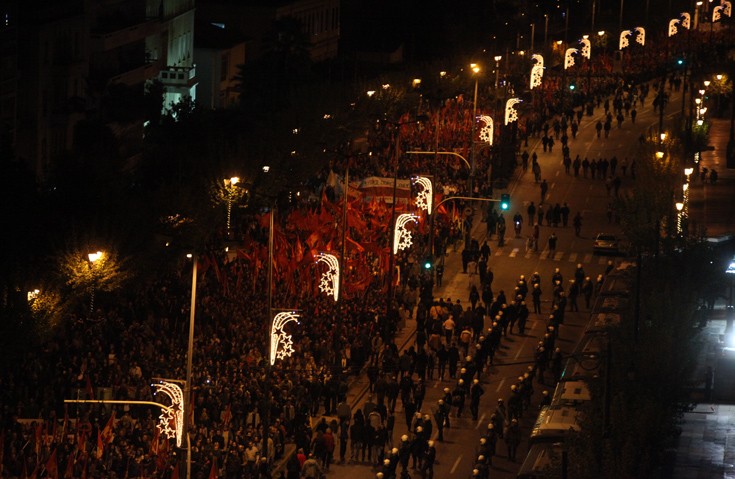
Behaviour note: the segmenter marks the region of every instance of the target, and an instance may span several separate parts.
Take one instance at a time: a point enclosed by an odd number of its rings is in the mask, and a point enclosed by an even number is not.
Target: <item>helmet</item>
[[[435,441],[432,440],[428,441],[428,445],[429,447],[433,447],[434,446],[434,442]]]
[[[525,275],[520,275],[520,279],[521,281],[525,279]]]
[[[438,400],[438,404],[441,405],[445,404],[444,403],[444,401],[445,400],[442,399]]]
[[[542,391],[542,395],[544,396],[548,396],[549,392],[547,390],[543,390],[545,391]]]
[[[490,430],[494,430],[494,425],[492,424],[488,424],[488,425],[487,429]]]
[[[470,361],[472,360],[472,357],[469,355],[468,354],[465,358],[465,360],[469,362]]]
[[[555,272],[554,270],[555,273],[559,273],[560,269],[559,271],[559,268],[555,268]]]
[[[517,390],[517,386],[516,385],[512,385],[511,388],[512,391],[516,391]]]
[[[577,266],[578,269],[581,269],[582,268],[582,264],[580,263],[578,263]]]
[[[415,415],[416,418],[421,418],[422,416],[420,412],[416,412]]]
[[[533,273],[534,276],[538,276],[539,274],[537,271]]]
[[[417,434],[418,433],[421,433],[423,430],[424,429],[420,426],[419,425],[416,429]]]
[[[451,390],[447,387],[446,386],[443,390],[444,393],[449,393],[450,391]]]
[[[569,280],[569,282],[573,284],[574,282],[575,284],[575,280],[573,279]]]
[[[524,377],[522,376],[520,376],[516,379],[520,382],[522,382],[524,379]]]
[[[390,464],[390,459],[384,459],[383,463],[385,466],[389,466]]]
[[[544,347],[540,347],[539,350],[539,352],[544,352],[545,350],[545,348]]]
[[[514,423],[518,423],[518,420],[514,418],[511,422]]]
[[[526,305],[525,301],[521,301],[521,305],[525,306]]]
[[[586,276],[585,279],[586,281],[590,281],[590,277],[588,276]]]
[[[503,403],[504,399],[503,401],[503,398],[498,398],[497,402],[499,403]]]
[[[530,376],[528,372],[527,372],[523,374],[523,378],[526,379]]]
[[[530,373],[531,372],[533,371],[533,366],[528,366],[527,369]]]
[[[473,469],[472,473],[473,475],[474,476],[478,476],[479,478],[479,474],[480,474],[478,469]]]
[[[479,379],[474,379],[473,382],[473,384],[477,384],[479,383]]]
[[[465,374],[467,372],[466,369],[467,368],[461,368],[460,371],[461,374]]]
[[[398,454],[399,452],[398,448],[394,448],[396,447],[392,448],[391,453],[392,454]]]
[[[382,479],[384,478],[384,474],[382,472],[378,472],[376,475],[376,479]]]
[[[479,455],[477,459],[479,462],[483,462],[485,459],[484,455]]]
[[[560,348],[558,346],[556,349],[555,347],[555,352],[558,352],[556,353],[560,352]]]
[[[406,434],[402,435],[401,440],[401,441],[406,442],[404,441],[408,441],[409,438],[408,435],[404,435]]]
[[[458,383],[459,385],[463,385],[464,384],[464,380],[463,379],[459,379]]]

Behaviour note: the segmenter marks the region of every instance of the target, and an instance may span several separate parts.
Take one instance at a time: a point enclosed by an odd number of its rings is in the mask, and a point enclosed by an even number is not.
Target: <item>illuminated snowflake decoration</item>
[[[397,216],[394,231],[393,253],[396,254],[400,250],[404,250],[412,245],[412,234],[406,227],[407,224],[412,222],[416,223],[418,220],[418,216],[411,214],[404,214]]]
[[[722,1],[723,10],[723,14],[727,16],[727,17],[731,17],[732,10],[732,6],[730,1],[724,1],[723,3]]]
[[[414,179],[414,183],[421,186],[421,190],[417,192],[416,205],[417,207],[426,211],[431,215],[433,203],[433,187],[430,179],[428,178],[419,176]]]
[[[680,15],[682,19],[681,22],[681,26],[684,28],[689,29],[691,24],[691,18],[690,14],[686,12],[682,12]]]
[[[543,74],[543,67],[538,65],[534,65],[531,70],[530,81],[530,89],[541,86]]]
[[[328,270],[322,273],[319,285],[320,291],[325,293],[329,296],[333,296],[334,300],[337,301],[339,293],[339,284],[340,266],[336,256],[326,253],[319,253],[317,257],[317,263],[323,263],[327,265]]]
[[[536,61],[536,64],[532,66],[530,80],[530,89],[540,86],[542,81],[544,70],[544,60],[542,55],[538,54],[532,54],[532,60]]]
[[[619,44],[619,49],[621,50],[629,46],[629,42],[628,37],[632,32],[629,30],[624,30],[620,33]]]
[[[505,120],[504,124],[507,125],[512,122],[518,121],[518,114],[515,109],[515,105],[521,102],[521,100],[517,98],[511,98],[506,102],[505,113]]]
[[[574,58],[574,54],[578,53],[579,50],[574,48],[570,48],[566,50],[565,55],[565,59],[564,66],[565,70],[572,66],[574,66],[575,62]]]
[[[635,41],[641,45],[641,46],[645,46],[645,29],[642,27],[637,27],[634,29],[636,33]]]
[[[718,22],[721,18],[722,13],[723,9],[723,6],[716,6],[713,8],[712,15],[712,23]]]
[[[277,359],[281,360],[292,355],[294,351],[293,346],[292,336],[286,333],[283,328],[290,322],[298,322],[300,315],[294,312],[279,312],[273,319],[271,326],[270,364],[272,367]]]
[[[540,66],[542,69],[544,66],[544,60],[542,55],[540,54],[533,54],[532,56],[532,60],[536,61],[536,65]]]
[[[590,58],[591,60],[591,41],[588,39],[584,38],[579,42],[582,44],[581,55],[589,60]]]
[[[485,124],[480,130],[479,136],[481,141],[485,142],[492,146],[494,137],[494,125],[493,120],[490,116],[482,115],[478,118]]]
[[[678,19],[671,19],[669,23],[668,34],[669,37],[676,35],[678,33],[678,29],[677,26],[680,22],[680,20]]]
[[[156,393],[162,393],[170,398],[171,402],[171,407],[163,409],[157,426],[160,432],[168,438],[175,438],[177,447],[181,447],[183,434],[184,414],[184,397],[180,386],[174,383],[163,381],[151,385],[156,389]]]

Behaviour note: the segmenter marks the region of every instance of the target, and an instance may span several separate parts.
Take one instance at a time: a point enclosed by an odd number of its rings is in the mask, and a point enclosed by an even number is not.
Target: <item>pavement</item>
[[[564,173],[559,153],[543,153],[537,140],[531,139],[528,152],[537,151],[543,175],[550,184],[548,203],[569,201],[572,212],[581,211],[584,217],[582,234],[576,238],[571,227],[553,229],[560,239],[557,251],[553,253],[543,246],[551,228],[542,226],[539,252],[525,252],[525,234],[513,239],[511,230],[505,246],[499,248],[496,241],[491,241],[492,257],[489,265],[495,273],[495,285],[513,285],[520,272],[528,275],[538,270],[547,281],[553,269],[560,268],[568,279],[579,262],[593,279],[612,258],[591,254],[591,243],[597,232],[620,232],[618,225],[606,221],[604,212],[609,201],[601,180],[575,178]],[[471,467],[473,452],[497,398],[505,397],[509,386],[531,360],[536,342],[544,331],[544,316],[531,314],[526,335],[513,335],[504,338],[495,366],[484,373],[482,383],[486,393],[481,404],[481,416],[476,422],[466,417],[453,419],[452,428],[445,430],[445,441],[437,444],[436,477],[466,477]],[[685,416],[677,452],[670,451],[672,477],[690,478],[735,477],[735,406],[703,403]],[[735,208],[730,207],[735,190],[735,171],[726,170],[724,155],[729,132],[729,122],[713,120],[710,135],[714,150],[703,152],[700,166],[718,170],[719,178],[715,185],[692,179],[689,216],[694,227],[712,237],[731,233],[735,224]],[[657,118],[652,112],[650,103],[640,110],[637,125],[626,123],[621,130],[613,130],[609,139],[596,139],[593,130],[596,119],[602,112],[597,110],[592,118],[584,117],[578,138],[570,141],[573,158],[578,152],[582,157],[612,156],[633,158],[639,132],[657,127]],[[725,334],[724,303],[721,298],[701,335],[707,340],[697,375],[702,381],[697,385],[702,401],[731,393],[735,400],[735,358],[732,362],[732,377],[714,375],[712,394],[706,394],[707,367],[717,368],[722,359],[721,342]],[[444,285],[435,289],[435,297],[459,299],[466,305],[471,284],[479,285],[478,275],[462,273],[460,252],[451,250],[445,258]],[[509,187],[513,205],[509,217],[518,209],[524,216],[530,200],[538,202],[538,185],[534,183],[531,171],[524,172],[519,168]],[[590,318],[582,307],[582,312],[569,313],[559,343],[565,353],[570,353]],[[501,443],[492,471],[492,478],[514,478],[527,449],[524,441],[519,450],[519,461],[509,461]],[[375,470],[366,463],[334,464],[327,476],[366,479],[375,478]],[[348,392],[348,401],[353,410],[361,407],[367,395],[368,381],[364,373],[352,378]],[[452,380],[438,381],[428,381],[424,411],[428,414],[445,387],[452,387]],[[395,341],[401,351],[413,345],[415,340],[415,321],[410,320],[398,331]],[[396,412],[396,425],[393,440],[396,445],[405,428],[400,400]],[[523,437],[527,437],[536,415],[534,406],[521,419]],[[483,241],[485,227],[477,215],[474,222],[473,237]],[[677,124],[675,107],[664,118],[669,126]],[[536,387],[533,404],[537,404],[544,386]],[[623,177],[623,190],[631,185],[629,178]],[[531,228],[524,224],[526,235]]]

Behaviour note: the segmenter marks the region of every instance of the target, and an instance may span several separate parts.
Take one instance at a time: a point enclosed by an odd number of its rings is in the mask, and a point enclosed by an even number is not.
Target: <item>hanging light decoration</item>
[[[494,137],[494,126],[493,119],[489,116],[485,115],[481,115],[478,119],[485,124],[480,130],[480,140],[487,143],[492,146]]]
[[[423,209],[430,215],[432,211],[433,201],[433,188],[431,180],[429,178],[419,176],[414,179],[414,183],[421,186],[421,190],[417,192],[416,205],[419,209]]]
[[[517,98],[511,98],[506,102],[505,113],[505,120],[504,124],[507,125],[512,122],[518,121],[518,114],[514,106],[522,101]]]
[[[327,270],[323,272],[320,279],[319,288],[320,291],[328,295],[333,297],[335,301],[338,301],[340,276],[340,265],[336,256],[331,254],[322,252],[317,255],[317,263],[323,263],[327,265]]]
[[[169,397],[171,404],[171,408],[163,408],[157,426],[160,432],[170,439],[176,438],[177,447],[181,447],[183,434],[184,414],[184,397],[180,385],[166,381],[161,381],[152,385],[156,389],[155,393],[161,393]]]
[[[295,312],[279,312],[273,319],[271,326],[270,364],[273,365],[277,359],[283,359],[292,355],[294,351],[293,346],[292,336],[286,333],[283,328],[290,322],[298,322],[300,315]]]
[[[398,250],[406,249],[412,245],[412,234],[406,227],[407,224],[413,222],[417,222],[418,216],[411,214],[404,213],[399,215],[396,219],[396,222],[394,230],[394,235],[393,254],[397,254]]]

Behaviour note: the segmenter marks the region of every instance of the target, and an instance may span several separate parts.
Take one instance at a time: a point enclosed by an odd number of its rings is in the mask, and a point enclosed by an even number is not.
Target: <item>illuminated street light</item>
[[[270,171],[270,167],[266,165],[262,167],[262,171],[265,173],[268,173]]]
[[[232,204],[233,198],[235,194],[235,189],[236,185],[240,182],[240,178],[235,176],[228,179],[224,179],[224,183],[227,195],[227,208],[226,225],[228,236],[231,229],[231,216]]]
[[[100,251],[96,251],[98,252],[88,254],[90,265],[91,276],[92,278],[90,290],[90,314],[94,313],[95,290],[96,288],[96,274],[95,265],[99,260],[103,258],[104,253]]]
[[[367,93],[368,97],[371,97],[376,93],[375,90],[368,90]]]
[[[499,78],[499,66],[501,59],[502,61],[502,57],[501,55],[497,55],[493,57],[496,63],[495,68],[496,72],[495,79],[495,86],[496,90],[498,88]]]
[[[680,202],[676,202],[675,206],[677,210],[677,235],[681,235],[683,230],[682,225],[682,219],[683,213],[682,211],[684,207],[684,203]]]
[[[35,289],[32,291],[28,291],[27,294],[27,301],[30,302],[31,302],[39,295],[40,291],[39,289]]]
[[[661,142],[664,142],[666,140],[667,136],[667,134],[665,132],[660,134],[660,138]]]
[[[684,172],[687,177],[687,181],[688,179],[688,178],[693,172],[693,168],[689,167],[684,169]]]
[[[662,151],[657,151],[655,154],[656,158],[660,160],[661,159],[664,157],[664,152]]]
[[[421,84],[422,80],[419,78],[414,78],[412,81],[412,86],[415,88],[419,87]]]
[[[166,381],[161,381],[151,385],[156,389],[156,393],[162,393],[169,397],[171,404],[171,409],[162,409],[157,426],[160,432],[169,439],[176,439],[176,446],[181,448],[184,430],[185,407],[184,396],[181,387],[174,383]]]

